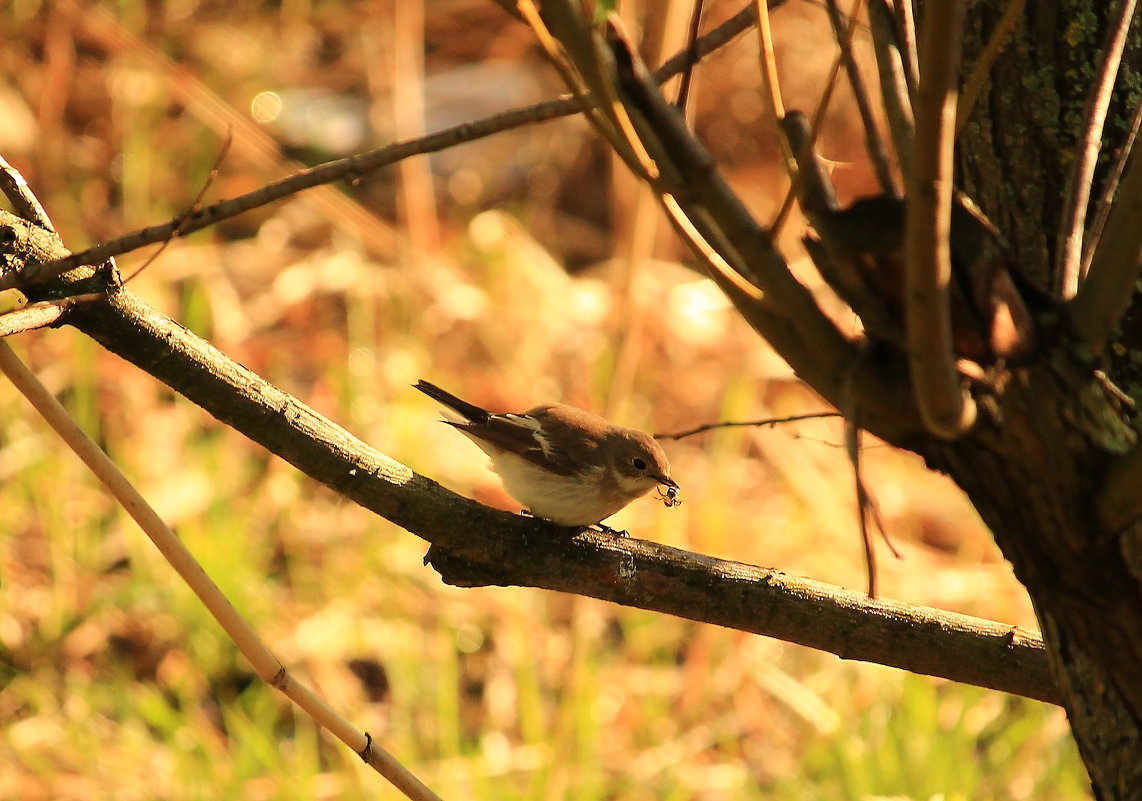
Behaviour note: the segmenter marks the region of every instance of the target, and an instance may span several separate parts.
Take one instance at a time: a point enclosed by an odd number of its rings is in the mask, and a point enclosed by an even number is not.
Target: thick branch
[[[840,408],[843,399],[852,399],[861,411],[862,426],[892,443],[902,445],[919,430],[918,420],[908,413],[907,386],[899,371],[868,365],[856,343],[848,340],[822,311],[812,294],[794,277],[767,232],[754,218],[720,173],[713,160],[674,107],[667,102],[620,30],[613,28],[608,32],[612,61],[607,65],[642,145],[653,159],[660,176],[653,187],[669,211],[675,210],[702,235],[704,241],[738,276],[726,275],[700,248],[694,248],[711,268],[709,272],[744,317],[815,391]],[[743,288],[737,276],[747,280],[753,287]]]
[[[317,480],[433,544],[433,563],[453,581],[526,585],[568,591],[797,642],[848,658],[871,661],[1047,700],[1055,698],[1041,644],[1033,634],[999,624],[878,599],[814,582],[786,578],[778,573],[632,540],[618,540],[589,533],[578,536],[540,521],[490,509],[456,495],[380,453],[124,290],[113,290],[106,299],[70,308],[66,321]],[[94,291],[97,278],[87,275],[72,291]]]
[[[875,662],[1054,702],[1055,695],[1038,636],[1025,630],[959,614],[892,601],[750,565],[708,557],[641,540],[620,538],[589,530],[575,537],[533,540],[509,561],[490,558],[482,544],[466,543],[462,553],[432,546],[427,558],[448,582],[462,585],[522,585],[564,591],[782,639],[835,654],[846,659]]]

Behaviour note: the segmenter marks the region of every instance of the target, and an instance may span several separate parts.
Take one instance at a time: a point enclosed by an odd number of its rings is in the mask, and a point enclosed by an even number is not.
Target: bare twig
[[[839,47],[830,69],[824,88],[813,110],[809,138],[799,145],[795,145],[787,140],[787,133],[784,120],[796,112],[790,111],[788,115],[784,114],[777,122],[779,133],[785,151],[787,167],[791,183],[771,227],[772,235],[775,240],[783,227],[793,206],[794,200],[804,195],[800,183],[804,178],[800,171],[806,153],[813,149],[838,82],[840,70],[844,63],[844,49]],[[846,43],[850,51],[857,27],[850,24],[846,36]],[[858,4],[864,0],[854,0]]]
[[[535,0],[518,0],[516,7],[542,47],[552,65],[560,75],[586,118],[610,143],[636,174],[654,175],[655,169],[645,154],[632,148],[629,135],[624,135],[623,129],[629,126],[629,121],[616,117],[618,101],[608,94],[609,87],[596,76],[582,70],[582,63],[593,64],[591,40],[573,25],[567,27],[581,35],[558,40],[549,29],[548,18],[563,11],[560,6],[550,7],[545,5],[542,14]],[[593,89],[595,93],[594,100],[591,95]]]
[[[168,237],[164,239],[159,248],[141,265],[123,280],[124,284],[129,282],[141,273],[155,261],[168,246],[173,239],[184,235],[186,222],[199,208],[209,188],[217,178],[222,163],[229,150],[232,140],[231,136],[227,135],[198,193],[191,203],[187,212],[175,220],[175,226]]]
[[[861,76],[852,47],[852,32],[857,28],[855,20],[865,0],[854,0],[847,23],[836,0],[826,0],[826,6],[839,48],[841,58],[858,108],[865,134],[865,143],[883,193],[892,197],[900,197],[899,191],[891,172],[888,154],[876,123],[871,101]]]
[[[826,399],[834,402],[839,393],[841,372],[855,357],[855,347],[819,308],[813,296],[792,276],[783,258],[774,248],[768,232],[758,224],[720,174],[711,156],[696,140],[677,111],[663,99],[630,46],[616,29],[610,30],[610,43],[623,100],[632,111],[632,118],[664,177],[656,188],[667,212],[679,227],[692,226],[710,247],[698,251],[704,259],[711,251],[745,280],[745,285],[734,285],[731,276],[711,270],[711,274],[746,318]],[[687,223],[679,223],[679,210]]]
[[[767,418],[750,421],[724,421],[704,424],[691,429],[673,433],[657,433],[653,435],[656,439],[680,440],[684,438],[708,431],[722,428],[743,427],[775,427],[776,425],[812,419],[828,418],[841,416],[841,412],[819,412],[781,417]]]
[[[1130,159],[1142,122],[1142,102],[1139,102],[1135,110],[1125,139],[1115,155],[1114,165],[1104,184],[1083,244],[1083,259],[1080,272],[1080,281],[1084,280],[1090,270],[1094,254],[1102,239],[1126,166]]]
[[[448,128],[418,139],[396,143],[361,154],[312,167],[243,195],[208,206],[186,218],[180,217],[166,223],[139,230],[64,258],[43,263],[30,263],[20,272],[13,271],[0,281],[0,289],[30,285],[48,280],[78,266],[100,264],[111,256],[124,253],[169,239],[176,228],[186,235],[301,191],[342,180],[351,180],[409,157],[442,150],[508,130],[573,114],[581,110],[580,99],[562,98],[494,115]],[[695,42],[695,51],[701,59],[726,44],[755,22],[754,8],[748,7]],[[666,61],[655,74],[655,79],[660,82],[679,73],[685,66],[688,56],[684,51]]]
[[[674,55],[654,71],[655,80],[660,83],[682,72],[693,58],[700,60],[711,53],[719,49],[756,23],[756,11],[751,5],[746,7],[714,29],[696,39],[693,48],[688,48]],[[777,8],[784,4],[786,0],[770,0],[768,8]]]
[[[686,66],[683,71],[677,97],[674,105],[681,111],[685,109],[689,94],[694,68],[698,60],[695,45],[699,34],[704,6],[704,0],[695,0],[689,23],[687,45],[684,51],[687,61]]]
[[[852,467],[858,518],[858,525],[866,563],[867,577],[867,593],[870,598],[877,598],[877,566],[876,553],[868,528],[868,521],[870,510],[875,514],[875,506],[866,488],[861,475],[860,442],[860,430],[853,420],[847,418],[845,426],[845,446]]]
[[[762,0],[753,0],[758,20],[758,38],[760,70],[762,79],[762,88],[765,100],[765,104],[776,130],[778,121],[785,115],[776,63],[770,22],[767,4]]]
[[[367,734],[354,727],[307,687],[292,677],[197,562],[193,556],[107,455],[78,425],[66,410],[26,367],[6,343],[0,341],[0,369],[13,383],[139,525],[244,655],[261,679],[280,691],[355,752],[409,798],[418,801],[440,801],[437,796]]]
[[[1065,204],[1060,220],[1054,276],[1054,288],[1058,296],[1066,300],[1074,297],[1078,289],[1082,256],[1084,231],[1092,180],[1101,144],[1105,120],[1130,26],[1136,9],[1136,0],[1121,0],[1114,24],[1107,30],[1102,59],[1088,97],[1084,113],[1085,123],[1082,136],[1069,171],[1066,189],[1064,194]]]
[[[912,96],[904,70],[904,59],[897,31],[896,19],[885,0],[871,0],[869,7],[869,20],[879,73],[882,101],[900,170],[907,182],[911,169],[911,160],[914,137],[914,121],[912,107]]]
[[[914,98],[918,92],[919,78],[919,61],[917,43],[917,34],[912,0],[893,0],[896,23],[896,32],[903,61],[904,75],[911,94]]]
[[[55,230],[48,214],[38,199],[28,186],[21,173],[0,155],[0,189],[12,204],[17,215],[35,224],[48,231]]]
[[[768,10],[764,0],[754,0],[758,21],[758,43],[759,63],[764,104],[769,118],[775,130],[790,183],[780,208],[769,227],[774,240],[778,238],[793,206],[797,176],[797,163],[796,156],[782,132],[780,124],[786,113],[782,95]],[[830,93],[835,79],[836,64],[834,64],[834,74],[827,83],[825,92]]]
[[[289,177],[266,185],[249,193],[205,207],[187,217],[180,216],[169,222],[139,230],[56,261],[28,266],[20,277],[20,287],[41,282],[81,265],[98,264],[109,257],[169,239],[178,229],[184,236],[222,221],[304,190],[340,180],[350,180],[414,155],[434,152],[519,126],[574,113],[578,108],[572,101],[556,101],[492,116],[470,123],[465,123],[419,139],[397,143],[372,151],[303,170]],[[10,282],[0,285],[0,289],[18,285]]]
[[[0,315],[0,338],[6,337],[32,330],[51,326],[61,320],[74,303],[98,299],[102,295],[90,293],[70,297],[63,299],[33,303]]]
[[[1090,268],[1075,297],[1064,307],[1076,336],[1093,351],[1099,353],[1121,321],[1134,295],[1135,284],[1142,270],[1142,154],[1135,152],[1129,160],[1122,178],[1117,197],[1109,211],[1104,231],[1091,257]]]
[[[950,317],[949,284],[951,276],[950,235],[952,199],[952,171],[956,94],[965,0],[949,0],[925,8],[920,87],[916,109],[916,138],[913,156],[913,172],[905,218],[905,312],[908,349],[915,398],[929,432],[945,439],[955,439],[967,431],[976,419],[976,404],[963,386],[955,366]]]
[[[859,526],[866,559],[868,583],[867,591],[870,598],[877,597],[877,562],[871,536],[868,529],[870,519],[875,526],[887,548],[896,559],[902,559],[902,555],[892,542],[875,500],[864,482],[861,467],[861,455],[864,450],[862,443],[862,431],[854,421],[846,420],[845,430],[846,436],[846,448],[852,464],[855,494],[857,503]]]
[[[84,35],[103,47],[116,59],[126,59],[162,80],[167,91],[220,140],[233,131],[235,154],[247,168],[265,170],[269,176],[289,175],[302,169],[304,165],[284,157],[280,143],[245,111],[235,107],[197,77],[196,70],[180,65],[124,22],[109,3],[80,3],[75,0],[56,0],[53,5],[64,19],[74,20]],[[386,220],[337,189],[326,186],[314,186],[308,201],[331,225],[358,238],[367,252],[384,255],[391,254],[398,242],[398,236]],[[163,234],[144,244],[158,243],[165,239]]]

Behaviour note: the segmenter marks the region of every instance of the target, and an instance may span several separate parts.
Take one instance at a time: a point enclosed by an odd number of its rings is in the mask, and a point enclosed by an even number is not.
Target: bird
[[[500,477],[507,492],[531,514],[561,526],[583,528],[594,526],[613,531],[600,523],[655,487],[666,487],[659,496],[668,507],[679,505],[679,486],[671,477],[667,455],[651,436],[634,429],[621,427],[585,410],[559,403],[545,403],[521,413],[494,413],[466,401],[423,379],[412,386],[442,404],[444,421],[468,437],[490,457],[491,467]]]

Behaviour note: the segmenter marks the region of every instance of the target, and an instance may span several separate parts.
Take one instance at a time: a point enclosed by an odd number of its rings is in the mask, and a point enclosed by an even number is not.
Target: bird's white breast
[[[491,455],[493,469],[499,474],[506,490],[535,515],[562,525],[573,526],[591,525],[615,513],[630,501],[631,497],[622,495],[620,490],[607,475],[604,467],[592,468],[587,472],[569,476],[556,474],[514,454],[501,451]]]

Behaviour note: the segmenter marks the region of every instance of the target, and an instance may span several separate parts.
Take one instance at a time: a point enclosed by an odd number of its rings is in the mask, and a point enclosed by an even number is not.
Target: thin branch
[[[572,92],[579,97],[586,117],[609,143],[615,152],[641,181],[653,184],[661,177],[659,166],[635,131],[634,122],[618,97],[614,85],[601,62],[602,49],[592,31],[583,23],[582,10],[565,3],[544,3],[541,13],[534,0],[518,0],[517,6],[532,29],[552,64]],[[592,103],[590,97],[598,98],[598,102]]]
[[[1093,258],[1105,230],[1110,213],[1115,201],[1126,166],[1130,159],[1142,122],[1142,102],[1139,102],[1132,117],[1131,124],[1124,141],[1115,156],[1114,165],[1105,182],[1086,236],[1084,237],[1083,258],[1080,273],[1080,281],[1084,280],[1089,272]]]
[[[1064,192],[1065,206],[1060,219],[1054,277],[1054,287],[1058,296],[1066,300],[1074,297],[1078,290],[1083,246],[1083,236],[1092,181],[1100,149],[1107,110],[1111,99],[1128,33],[1136,7],[1136,0],[1122,0],[1114,25],[1107,30],[1102,59],[1089,95],[1084,113],[1085,122],[1082,140],[1076,150]]]
[[[127,284],[140,274],[155,261],[165,250],[173,239],[184,235],[186,222],[194,212],[198,210],[209,188],[216,180],[221,166],[230,148],[232,137],[227,135],[215,158],[214,162],[197,194],[191,203],[187,212],[175,220],[175,227],[168,238],[163,241],[158,249],[148,257],[144,263],[123,279],[122,283]]]
[[[911,94],[914,98],[918,92],[919,78],[919,63],[915,17],[912,0],[893,0],[896,24],[896,33],[903,61],[904,76]]]
[[[488,508],[454,494],[372,448],[147,305],[124,289],[99,302],[75,307],[68,322],[229,425],[340,494],[430,542],[433,565],[455,583],[494,583],[557,589],[795,642],[841,655],[1053,702],[1057,700],[1040,638],[1032,632],[989,621],[883,599],[869,600],[864,594],[747,565],[684,552],[656,544],[586,532],[575,536],[541,521]]]
[[[367,734],[355,728],[305,685],[293,678],[194,558],[180,540],[100,447],[88,437],[66,410],[22,362],[5,342],[0,341],[0,369],[9,379],[138,524],[243,654],[261,679],[281,692],[356,753],[413,801],[441,801],[436,795]]]
[[[867,577],[867,595],[871,598],[877,598],[877,581],[878,575],[876,553],[868,527],[868,521],[870,510],[875,514],[875,505],[863,481],[861,473],[860,444],[860,430],[852,419],[846,419],[845,430],[845,447],[852,467],[859,528],[866,565]],[[876,524],[880,524],[879,515]]]
[[[63,18],[80,25],[85,41],[89,38],[117,58],[127,57],[133,65],[162,80],[165,88],[173,98],[221,139],[233,132],[235,151],[247,167],[266,171],[273,175],[289,175],[302,169],[304,165],[283,156],[281,144],[261,125],[255,122],[247,112],[238,108],[209,87],[196,75],[196,71],[178,63],[126,24],[113,10],[114,3],[81,3],[76,0],[55,0],[52,8],[60,8]],[[394,251],[399,238],[391,226],[376,214],[334,187],[314,186],[307,201],[333,226],[358,238],[368,253],[386,256]],[[166,236],[159,236],[146,245],[161,242]]]
[[[657,433],[652,436],[657,439],[680,440],[684,438],[709,431],[723,428],[744,427],[775,427],[776,425],[812,419],[818,419],[836,417],[841,417],[840,413],[834,411],[802,414],[783,417],[768,418],[751,421],[725,421],[705,424],[679,432],[671,433]]]
[[[29,221],[50,232],[55,230],[49,216],[37,197],[30,189],[21,173],[0,155],[0,189],[7,198],[18,216]]]
[[[683,71],[677,96],[675,100],[675,106],[681,111],[685,110],[689,95],[693,75],[693,71],[698,59],[695,46],[699,33],[703,14],[705,0],[695,0],[688,27],[687,44],[685,51],[687,63]]]
[[[885,0],[871,0],[869,7],[869,21],[879,74],[882,102],[900,169],[907,183],[911,172],[911,160],[914,138],[914,121],[912,107],[912,96],[905,73],[903,55],[897,33],[896,19]]]
[[[1117,198],[1109,211],[1105,229],[1091,257],[1090,268],[1076,295],[1064,308],[1076,336],[1095,353],[1100,353],[1121,321],[1134,295],[1135,284],[1142,271],[1142,155],[1136,151],[1129,160],[1122,179]]]
[[[797,112],[791,111],[787,114],[779,102],[770,102],[771,113],[775,115],[774,120],[785,158],[786,169],[790,182],[781,206],[771,225],[772,236],[776,241],[793,207],[794,200],[802,194],[800,170],[805,148],[812,149],[835,90],[844,59],[843,48],[838,48],[826,80],[824,88],[814,108],[809,140],[799,145],[789,141],[784,121],[790,115]],[[772,42],[763,41],[763,70],[770,69],[774,72],[772,80],[777,81]],[[846,42],[850,50],[857,27],[853,25],[848,28]],[[763,31],[763,24],[759,16],[759,31]],[[775,100],[781,101],[779,94]]]
[[[785,112],[780,86],[780,82],[776,64],[775,53],[767,4],[762,0],[753,0],[758,20],[758,35],[759,61],[764,103],[770,114],[771,120],[776,129],[779,120],[784,116]]]
[[[501,113],[458,125],[406,142],[399,142],[354,156],[317,165],[243,195],[202,208],[188,218],[180,217],[166,223],[139,230],[57,260],[41,263],[29,262],[22,271],[12,271],[0,277],[0,289],[31,285],[51,279],[79,266],[101,264],[109,257],[168,240],[176,229],[184,236],[230,218],[304,190],[343,180],[354,180],[363,175],[412,156],[436,152],[512,129],[572,115],[581,111],[580,101],[572,96]],[[721,25],[698,39],[694,49],[700,59],[726,45],[755,22],[753,7],[747,7]],[[655,73],[656,80],[663,81],[683,71],[689,56],[684,50],[665,62]]]
[[[916,108],[916,137],[913,155],[913,172],[905,218],[905,320],[914,394],[928,431],[944,439],[956,439],[970,428],[976,419],[976,404],[963,386],[955,366],[951,329],[949,287],[951,275],[950,236],[953,187],[952,180],[956,94],[965,5],[964,0],[930,4],[925,10],[921,64],[921,79]]]
[[[720,175],[713,160],[685,125],[677,110],[664,100],[625,40],[613,29],[610,34],[615,69],[623,98],[642,137],[665,178],[656,189],[674,223],[682,227],[672,203],[679,204],[688,224],[698,230],[709,248],[696,249],[704,260],[711,250],[749,283],[740,287],[717,269],[710,273],[745,318],[828,402],[837,403],[845,368],[857,359],[856,347],[821,310],[810,292],[793,276],[764,228],[758,225]],[[916,418],[907,413],[913,408],[906,396],[908,389],[897,372],[894,377],[871,364],[857,377],[858,395],[870,421],[869,430],[888,441],[900,443],[918,430]],[[681,183],[669,185],[666,175]]]
[[[779,237],[793,205],[797,178],[797,159],[781,129],[781,121],[786,113],[782,95],[768,10],[764,0],[754,0],[758,21],[758,50],[763,102],[768,117],[774,128],[781,149],[786,172],[790,180],[782,205],[769,227],[772,236],[775,240]],[[826,95],[831,92],[837,67],[834,62],[833,73],[826,85]]]
[[[824,88],[814,108],[811,123],[807,128],[809,136],[798,143],[789,140],[785,120],[800,113],[793,110],[777,119],[779,135],[786,158],[787,171],[790,178],[790,184],[771,228],[773,238],[777,239],[792,209],[794,200],[805,196],[803,182],[806,178],[801,171],[806,153],[813,150],[824,119],[839,81],[840,68],[844,65],[846,48],[850,54],[857,27],[855,24],[849,26],[843,45],[839,47],[828,74]],[[855,12],[863,0],[856,0]]]
[[[245,194],[204,207],[188,217],[181,216],[169,222],[139,230],[56,261],[30,265],[19,275],[12,274],[0,282],[0,289],[30,285],[50,279],[78,266],[98,264],[110,257],[169,239],[177,229],[185,236],[230,218],[304,190],[342,180],[351,180],[411,156],[435,152],[519,126],[571,114],[579,109],[573,100],[552,102],[495,115],[410,141],[397,143],[371,151],[309,168]]]
[[[863,479],[861,458],[863,449],[861,444],[862,432],[860,414],[853,392],[853,378],[859,366],[869,355],[869,348],[864,348],[860,360],[852,366],[846,377],[841,409],[844,415],[844,444],[852,469],[859,530],[865,558],[867,575],[867,593],[870,598],[877,597],[878,575],[876,553],[869,530],[869,519],[873,521],[890,551],[899,560],[901,555],[889,538],[878,508]]]
[[[871,101],[858,67],[852,45],[852,35],[856,28],[855,19],[865,0],[854,0],[847,24],[836,0],[826,0],[826,5],[852,92],[857,104],[865,134],[865,144],[883,193],[892,197],[899,197],[900,193],[892,176],[888,154],[876,123]]]
[[[52,326],[59,322],[74,303],[98,299],[101,295],[92,293],[67,298],[30,304],[0,315],[0,339],[29,331]]]
[[[674,55],[653,72],[657,82],[662,83],[669,78],[682,72],[689,65],[692,58],[700,60],[727,44],[743,32],[756,24],[757,18],[753,6],[747,6],[736,14],[714,29],[703,35],[696,40],[693,48],[688,48]],[[767,7],[776,8],[785,4],[786,0],[770,0]]]

